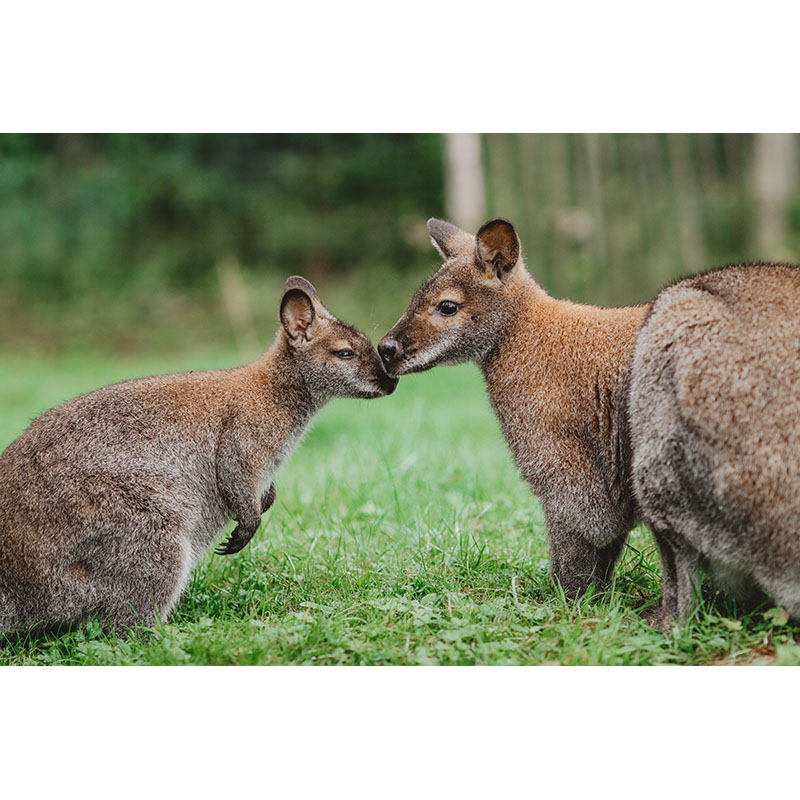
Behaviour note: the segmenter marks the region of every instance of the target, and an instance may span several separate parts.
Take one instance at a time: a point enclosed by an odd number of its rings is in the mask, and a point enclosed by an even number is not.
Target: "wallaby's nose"
[[[385,364],[388,364],[397,357],[400,351],[400,346],[396,339],[390,338],[385,338],[378,344],[378,350],[381,357]]]

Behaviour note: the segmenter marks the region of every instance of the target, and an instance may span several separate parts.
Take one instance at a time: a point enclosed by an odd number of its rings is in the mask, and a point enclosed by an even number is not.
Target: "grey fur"
[[[240,368],[143,378],[105,387],[41,414],[0,456],[0,632],[38,625],[52,627],[96,617],[119,629],[167,618],[184,589],[193,566],[232,517],[239,525],[219,553],[235,553],[250,541],[275,496],[274,478],[318,409],[332,396],[375,397],[391,393],[395,386],[366,337],[327,313],[312,286],[301,278],[289,278],[285,291],[294,298],[291,307],[281,314],[284,325],[292,325],[297,312],[313,308],[313,321],[294,336],[280,328],[272,346],[260,360]],[[333,350],[350,347],[356,356],[343,360]]]
[[[652,621],[662,629],[688,614],[698,579],[698,564],[701,557],[722,589],[745,601],[763,590],[800,620],[800,325],[800,269],[782,265],[732,266],[681,281],[660,293],[638,336],[631,375],[630,406],[634,488],[641,513],[655,534],[663,562],[663,599]]]

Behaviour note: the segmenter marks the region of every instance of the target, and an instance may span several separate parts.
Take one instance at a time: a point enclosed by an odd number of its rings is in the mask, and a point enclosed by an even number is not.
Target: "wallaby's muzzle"
[[[393,393],[397,386],[399,379],[382,370],[376,378],[377,383],[381,390],[383,396]]]
[[[386,371],[390,376],[399,377],[403,372],[402,366],[407,354],[403,346],[398,339],[393,336],[393,331],[390,331],[381,341],[377,348]]]
[[[388,335],[378,344],[378,351],[387,369],[402,356],[402,348],[397,340]]]

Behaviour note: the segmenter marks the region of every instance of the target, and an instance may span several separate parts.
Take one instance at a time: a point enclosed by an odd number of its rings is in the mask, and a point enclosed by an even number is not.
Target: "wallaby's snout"
[[[369,362],[372,368],[372,381],[375,388],[375,393],[367,396],[369,399],[390,395],[395,391],[399,379],[395,376],[388,373],[384,366],[382,358],[370,344],[369,349]]]
[[[378,351],[382,360],[385,370],[392,376],[395,372],[397,364],[402,357],[404,351],[399,341],[393,336],[393,332],[389,332],[381,341],[378,346]]]
[[[379,364],[374,376],[375,382],[380,392],[375,396],[384,396],[392,394],[396,389],[398,382],[398,378],[392,375],[388,374],[383,365]]]
[[[400,346],[396,339],[387,336],[378,344],[378,351],[385,365],[390,365],[400,350]]]
[[[406,314],[384,337],[378,344],[378,349],[384,368],[390,376],[398,377],[430,369],[427,359],[428,343],[427,331],[416,330],[412,319]],[[420,350],[424,357],[420,358]]]

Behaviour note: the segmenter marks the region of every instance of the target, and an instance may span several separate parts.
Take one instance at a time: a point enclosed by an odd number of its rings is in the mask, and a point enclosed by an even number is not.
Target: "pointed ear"
[[[312,296],[300,285],[289,285],[291,281],[298,280],[308,284],[314,294],[313,286],[302,279],[294,279],[290,278],[286,284],[280,308],[280,319],[284,329],[292,341],[307,341],[311,336],[316,316]]]
[[[427,227],[433,243],[436,248],[445,259],[450,258],[461,253],[469,253],[474,247],[474,237],[465,231],[450,223],[439,219],[432,218],[427,221]]]
[[[314,286],[306,279],[300,276],[292,276],[286,279],[284,286],[284,294],[291,289],[297,289],[305,293],[311,300],[314,305],[323,308],[322,302]]]
[[[519,260],[520,250],[520,244],[518,236],[512,224],[506,220],[498,218],[486,222],[480,229],[476,237],[476,258],[482,269],[488,273],[493,273],[501,279],[508,275]]]

